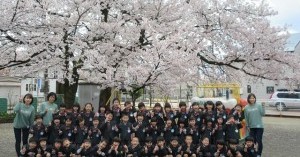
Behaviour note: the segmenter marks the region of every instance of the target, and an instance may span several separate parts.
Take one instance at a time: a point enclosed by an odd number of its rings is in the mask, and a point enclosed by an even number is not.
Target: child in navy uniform
[[[127,114],[123,114],[121,120],[122,120],[119,125],[117,130],[120,135],[121,143],[123,145],[129,145],[131,137],[132,131],[132,125],[129,121],[129,115]]]
[[[165,139],[166,144],[169,145],[172,137],[177,136],[178,134],[178,130],[177,125],[173,124],[171,119],[169,119],[166,121],[166,125],[163,130],[163,135]]]
[[[107,150],[108,141],[104,140],[101,140],[99,144],[96,146],[95,147],[96,152],[94,153],[95,157],[104,157],[108,156],[108,148]]]
[[[157,138],[157,142],[155,143],[157,143],[153,150],[153,155],[160,157],[164,157],[164,156],[168,155],[168,151],[165,145],[165,142],[163,137],[161,136]]]
[[[51,157],[58,157],[62,156],[62,140],[60,139],[56,139],[53,145],[51,152]]]
[[[177,124],[176,123],[175,119],[176,121],[176,112],[173,111],[171,107],[171,104],[169,103],[165,103],[164,110],[164,121],[166,121],[170,119],[171,120],[173,125]]]
[[[257,157],[258,153],[257,155],[257,149],[255,147],[254,142],[254,138],[250,136],[249,136],[245,138],[244,149],[244,153],[243,151],[244,157]]]
[[[216,156],[214,157],[226,157],[227,155],[227,148],[225,142],[226,141],[221,140],[217,140],[216,143],[216,151],[214,155]]]
[[[95,115],[95,113],[93,111],[94,109],[92,104],[90,103],[86,103],[82,113],[81,112],[81,117],[84,119],[85,123],[85,124],[88,128],[93,125],[92,122]]]
[[[88,132],[90,141],[93,146],[97,145],[101,141],[102,135],[100,129],[99,121],[98,117],[94,117],[93,120],[93,126],[91,126]]]
[[[76,154],[82,156],[88,157],[92,157],[94,156],[94,152],[95,153],[90,140],[89,139],[85,139],[83,143],[82,144],[78,150],[77,148]]]
[[[76,153],[76,146],[72,144],[68,138],[67,138],[63,139],[63,141],[62,154],[67,157],[72,156],[74,156]]]
[[[181,146],[180,146],[178,141],[178,137],[175,136],[171,138],[171,140],[170,144],[168,148],[168,153],[169,151],[168,156],[171,157],[179,157],[181,152]]]
[[[133,136],[137,137],[140,141],[138,142],[142,145],[144,145],[145,140],[146,136],[146,123],[144,121],[144,117],[142,113],[138,113],[137,116],[137,122],[134,123],[132,127],[133,131]]]
[[[215,132],[213,125],[213,123],[211,119],[207,119],[206,122],[205,126],[204,124],[203,126],[201,132],[202,130],[202,137],[208,137],[211,144],[212,142],[214,137],[213,136]]]
[[[127,157],[140,157],[141,155],[141,150],[142,148],[139,144],[139,139],[137,137],[133,137],[131,141],[131,143],[126,151],[127,155]]]
[[[196,145],[193,144],[193,141],[192,136],[188,135],[185,138],[185,143],[186,144],[182,145],[181,154],[183,157],[196,157]]]
[[[112,143],[112,140],[115,136],[116,138],[117,132],[116,133],[117,129],[117,125],[115,121],[113,121],[113,114],[111,112],[107,112],[106,115],[106,119],[100,126],[100,131],[102,132],[103,138],[107,140],[109,145],[110,144]]]
[[[66,118],[65,125],[63,125],[60,129],[60,133],[61,139],[67,138],[72,142],[74,141],[74,137],[75,135],[74,130],[74,126],[72,124],[72,118],[71,116],[67,116]]]
[[[107,111],[108,111],[104,105],[100,105],[99,108],[97,116],[99,120],[99,122],[104,122],[106,118],[105,115]]]
[[[29,143],[28,144],[23,146],[21,152],[22,157],[33,157],[37,155],[38,153],[37,148],[37,144],[36,140],[32,137],[29,139]]]
[[[198,140],[201,139],[201,134],[200,130],[202,130],[196,125],[196,121],[194,117],[190,117],[189,120],[189,127],[187,129],[187,134],[191,136],[192,136],[193,142],[193,144],[198,145],[200,141]]]
[[[220,115],[217,117],[217,121],[215,125],[214,141],[220,140],[225,141],[226,130],[225,129],[225,125],[223,121],[224,119],[222,115]]]
[[[154,145],[153,147],[152,141],[153,141],[151,137],[147,137],[145,140],[145,144],[143,148],[142,149],[141,156],[150,157],[154,156],[153,155]]]
[[[226,135],[226,140],[228,141],[230,139],[235,139],[239,140],[240,136],[239,131],[240,128],[242,128],[242,126],[240,122],[239,121],[235,121],[234,117],[231,115],[229,115],[228,118],[228,120],[225,125]]]
[[[49,145],[47,145],[47,138],[40,138],[39,142],[38,151],[38,155],[40,155],[42,157],[50,157],[51,155],[52,147]]]
[[[148,125],[151,118],[150,112],[147,110],[146,109],[145,104],[142,102],[141,101],[138,105],[138,109],[137,114],[142,114],[143,115],[145,124]]]
[[[72,108],[72,113],[71,113],[73,120],[72,121],[73,125],[78,125],[79,124],[78,117],[81,117],[80,112],[80,105],[78,103],[74,103],[74,104]]]
[[[231,157],[232,155],[233,157],[241,155],[243,152],[243,148],[239,146],[238,147],[239,140],[237,139],[229,139],[228,142],[228,147],[227,156]]]
[[[50,144],[54,144],[55,140],[60,138],[60,133],[59,135],[60,129],[63,126],[60,124],[60,120],[59,117],[55,116],[54,117],[51,124],[48,128],[49,135],[48,142]]]
[[[121,111],[120,100],[118,98],[114,98],[112,102],[113,102],[113,105],[111,110],[113,115],[113,119],[116,123],[117,124],[121,123],[120,122],[121,115]]]
[[[38,115],[36,115],[35,120],[35,124],[30,128],[29,132],[32,134],[33,134],[34,139],[37,141],[39,141],[40,137],[41,138],[47,137],[47,132],[45,132],[49,130],[44,126],[42,116]]]
[[[204,113],[204,120],[206,120],[210,119],[212,122],[214,126],[216,119],[216,113],[214,103],[211,101],[207,101],[204,105],[205,110]]]
[[[189,117],[194,117],[196,121],[196,125],[200,128],[202,128],[203,120],[203,113],[200,108],[200,104],[197,102],[193,102],[192,105],[192,107],[190,111],[189,112],[189,116],[187,117],[191,118]]]
[[[52,115],[55,116],[59,117],[61,124],[65,124],[65,122],[67,114],[66,110],[66,106],[64,103],[60,104],[59,110],[60,111]]]
[[[130,101],[126,101],[124,104],[124,108],[125,107],[122,112],[122,116],[124,114],[128,115],[129,119],[129,121],[131,124],[135,123],[135,120],[136,110],[132,105]]]
[[[123,157],[125,155],[125,151],[124,147],[122,147],[121,143],[121,139],[116,137],[113,139],[113,142],[111,147],[108,151],[108,155],[114,157]]]
[[[227,115],[225,107],[221,101],[217,101],[216,103],[216,107],[217,115],[215,116],[220,117],[224,118],[223,119],[223,124],[225,124],[227,120]]]
[[[76,146],[80,147],[83,142],[85,138],[86,140],[88,136],[88,129],[84,124],[84,119],[81,118],[83,117],[78,117],[78,121],[79,125],[77,126],[75,126],[74,131],[75,137],[74,144],[75,142]]]
[[[179,105],[179,111],[176,116],[178,119],[178,121],[183,121],[186,128],[187,125],[188,127],[188,119],[187,106],[185,102],[180,102]]]
[[[161,128],[163,128],[165,125],[164,119],[164,115],[161,104],[159,103],[155,103],[153,110],[151,113],[151,118],[156,118],[157,122],[157,126]]]
[[[179,143],[182,144],[184,143],[186,135],[187,135],[187,128],[185,126],[185,120],[179,120],[178,123],[178,133]]]
[[[156,118],[152,118],[151,121],[149,128],[148,126],[146,130],[147,135],[151,137],[152,139],[152,141],[155,145],[156,143],[157,137],[161,135],[162,132],[162,128],[158,127],[157,124],[157,120]]]
[[[199,156],[208,157],[214,157],[215,151],[216,153],[214,145],[212,145],[211,146],[210,141],[208,137],[203,137],[202,140],[200,147],[197,150],[198,153],[199,151]]]

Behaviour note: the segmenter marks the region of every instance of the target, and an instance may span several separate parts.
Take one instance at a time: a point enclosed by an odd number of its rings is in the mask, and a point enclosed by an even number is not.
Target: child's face
[[[60,148],[61,147],[61,143],[59,142],[55,142],[54,147],[56,148]]]
[[[139,142],[138,138],[134,138],[131,140],[131,144],[135,146],[139,144]]]
[[[105,112],[105,108],[104,107],[100,107],[100,112],[103,113]]]
[[[40,146],[42,147],[46,147],[47,142],[45,141],[40,141]]]
[[[36,118],[36,123],[39,124],[40,124],[44,121],[43,120],[42,118],[38,118],[37,120]]]
[[[86,142],[85,141],[84,146],[86,149],[91,147],[91,143],[90,142]]]
[[[178,141],[176,140],[172,140],[171,143],[172,146],[175,147],[178,145]]]
[[[65,147],[69,147],[71,143],[70,142],[69,140],[64,140],[63,143],[64,148]]]
[[[139,110],[144,111],[145,109],[145,107],[143,106],[139,108]]]
[[[65,125],[71,125],[72,121],[73,120],[67,119],[65,123],[67,124]]]
[[[192,142],[193,141],[191,136],[187,136],[185,139],[186,144],[191,144]]]
[[[159,147],[163,147],[165,142],[163,141],[158,141],[157,144]]]
[[[144,117],[142,116],[137,116],[137,120],[139,121],[143,121]]]
[[[195,126],[195,122],[196,124],[195,120],[190,120],[189,123],[191,126]]]
[[[92,105],[91,104],[87,104],[85,107],[85,110],[88,111],[92,111]]]
[[[74,111],[78,111],[79,108],[76,106],[74,106],[73,109]]]
[[[241,107],[240,106],[236,106],[235,109],[235,110],[239,112],[240,110],[241,112]]]
[[[212,126],[212,122],[207,122],[207,127],[211,127]]]
[[[152,146],[152,142],[147,142],[145,143],[147,147],[148,147]]]
[[[221,149],[225,146],[218,144],[217,144],[217,148],[220,149]]]
[[[54,124],[58,125],[59,123],[60,125],[60,120],[59,119],[55,119],[54,122]]]
[[[217,120],[218,124],[222,124],[223,122],[223,118],[218,118]]]
[[[84,124],[84,120],[83,120],[79,122],[79,125],[83,126]]]
[[[230,148],[232,149],[236,149],[237,145],[238,144],[229,144]]]
[[[111,121],[113,117],[114,116],[110,113],[106,115],[107,120],[110,121]]]
[[[29,145],[30,148],[35,148],[37,145],[37,143],[35,142],[30,142]]]
[[[172,126],[172,121],[171,120],[167,120],[166,124],[168,127]]]
[[[118,147],[120,143],[118,142],[113,142],[113,146],[114,148]]]
[[[103,149],[104,148],[107,146],[107,143],[104,141],[100,143],[99,146],[99,147]]]
[[[170,112],[171,110],[171,108],[167,107],[165,109],[166,112]]]
[[[194,105],[193,107],[192,105],[192,109],[195,111],[198,111],[199,110],[199,106],[198,105]]]
[[[213,105],[209,104],[207,105],[207,109],[211,110],[213,107]]]
[[[161,111],[161,107],[160,106],[156,106],[155,108],[154,106],[154,110],[158,112],[159,111]]]
[[[119,103],[120,104],[118,100],[115,100],[113,103],[114,108],[115,107],[119,107]]]
[[[132,106],[132,104],[131,103],[127,103],[126,106],[126,108],[131,108]]]
[[[98,126],[99,124],[99,120],[93,120],[93,124],[94,126]]]
[[[128,122],[129,118],[128,116],[123,116],[122,119],[123,122]]]
[[[151,122],[151,126],[156,126],[157,124],[157,122]]]
[[[183,111],[186,110],[186,106],[182,106],[179,108]]]
[[[217,108],[218,110],[222,110],[223,109],[223,105],[221,104],[222,105],[218,105]]]
[[[185,126],[184,123],[180,123],[179,126],[181,128],[183,128]]]
[[[252,147],[254,143],[252,142],[254,141],[246,141],[246,145],[249,147]]]
[[[66,107],[65,109],[65,107],[60,107],[59,111],[61,112],[65,112]]]
[[[209,144],[209,139],[208,138],[204,138],[202,141],[202,143],[204,146],[208,146]]]

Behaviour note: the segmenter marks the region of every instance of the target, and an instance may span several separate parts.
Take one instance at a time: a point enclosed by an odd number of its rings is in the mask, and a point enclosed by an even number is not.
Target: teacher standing
[[[53,103],[57,100],[57,96],[54,92],[50,92],[47,96],[47,101],[42,103],[40,107],[40,111],[39,113],[43,118],[43,123],[45,126],[49,126],[50,125],[52,120],[53,120],[53,114],[58,112],[58,108],[57,104]]]
[[[246,123],[247,129],[251,132],[249,133],[254,139],[256,144],[257,142],[258,146],[258,157],[260,157],[262,153],[263,147],[262,139],[264,130],[264,127],[262,118],[265,114],[265,107],[262,105],[257,103],[256,100],[256,96],[252,93],[250,93],[247,99],[248,105],[245,107],[244,112]]]
[[[35,109],[31,104],[33,103],[33,98],[32,94],[27,93],[23,98],[22,102],[18,103],[13,109],[16,114],[16,115],[13,122],[14,131],[15,139],[15,149],[18,156],[22,155],[21,154],[20,152],[21,144],[21,139],[22,141],[23,146],[24,145],[28,144],[29,130],[29,129],[33,124],[34,123]]]

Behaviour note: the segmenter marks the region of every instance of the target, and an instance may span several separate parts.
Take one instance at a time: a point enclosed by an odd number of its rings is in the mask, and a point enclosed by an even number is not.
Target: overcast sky
[[[284,26],[285,24],[288,25],[288,29],[290,33],[300,33],[300,0],[266,0],[274,10],[278,11],[278,15],[276,16],[271,18],[271,24],[275,26]]]

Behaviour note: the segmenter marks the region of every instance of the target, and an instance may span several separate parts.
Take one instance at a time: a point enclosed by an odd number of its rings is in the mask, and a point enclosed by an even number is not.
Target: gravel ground
[[[299,148],[300,142],[300,118],[291,118],[269,117],[264,117],[265,126],[265,130],[263,139],[264,147],[263,153],[263,157],[300,157],[300,146]],[[0,157],[15,157],[14,141],[14,137],[13,133],[12,124],[0,124]]]

